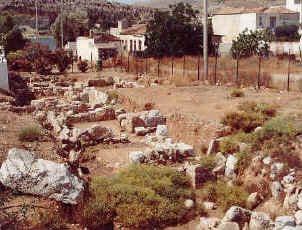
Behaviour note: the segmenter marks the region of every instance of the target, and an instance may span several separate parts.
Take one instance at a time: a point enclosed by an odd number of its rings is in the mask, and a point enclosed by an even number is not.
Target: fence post
[[[158,58],[158,66],[157,77],[159,80],[160,70],[160,58]]]
[[[137,57],[135,54],[134,58],[135,62],[135,67],[136,75],[138,75],[138,66],[137,61]]]
[[[288,55],[289,55],[288,62],[288,70],[287,85],[287,90],[289,93],[290,89],[290,62],[291,62],[290,49]]]
[[[217,81],[217,69],[218,55],[217,48],[215,48],[215,58],[214,73],[214,85],[216,85]]]
[[[91,62],[91,70],[93,68],[92,61],[92,51],[90,56]]]
[[[174,58],[172,55],[171,60],[171,76],[173,79],[174,71]]]
[[[200,79],[200,55],[198,55],[198,65],[197,72],[198,70],[197,77],[198,82]]]
[[[123,68],[123,54],[121,50],[121,57],[120,55],[121,59],[121,71]]]
[[[129,61],[130,57],[130,53],[128,51],[128,55],[127,66],[127,72],[131,71],[130,70],[130,59]]]
[[[72,67],[71,65],[72,69],[72,74],[74,71],[74,61],[73,50],[71,53],[71,61]]]
[[[185,70],[186,64],[185,66],[186,62],[185,56],[184,54],[183,61],[183,79],[185,76]]]
[[[258,88],[260,91],[260,85],[261,71],[261,54],[259,54],[259,58],[258,73],[258,81],[257,86],[258,84]]]
[[[239,58],[237,55],[236,62],[236,83],[238,87],[239,77]]]
[[[148,66],[148,57],[145,56],[145,72],[147,75],[148,72],[148,68],[147,70]]]

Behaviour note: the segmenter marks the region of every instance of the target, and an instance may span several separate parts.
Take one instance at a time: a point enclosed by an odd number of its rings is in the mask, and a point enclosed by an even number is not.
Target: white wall
[[[300,47],[302,52],[302,47],[300,42],[271,42],[270,45],[270,51],[275,54],[278,54],[289,53],[289,50],[291,54],[300,55],[300,49],[299,49]]]
[[[286,8],[287,8],[294,11],[300,11],[300,4],[296,4],[295,1],[297,0],[286,0]]]
[[[254,13],[246,13],[248,14],[244,14],[222,15],[215,15],[212,17],[212,21],[214,34],[219,35],[223,35],[222,42],[226,43],[230,43],[234,39],[235,39],[237,35],[245,29],[249,29],[254,30],[256,29],[256,14]]]
[[[78,37],[76,42],[77,44],[77,54],[79,58],[80,56],[82,60],[86,60],[91,61],[91,56],[93,62],[97,61],[99,58],[98,50],[94,43],[94,39],[92,38],[82,37]]]
[[[9,91],[8,73],[7,63],[5,58],[2,56],[0,56],[0,88],[5,90],[8,91]]]

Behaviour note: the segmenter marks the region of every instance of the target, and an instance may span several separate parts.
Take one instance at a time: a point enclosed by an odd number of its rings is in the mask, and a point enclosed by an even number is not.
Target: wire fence
[[[136,57],[131,55],[119,57],[117,62],[123,71],[139,75],[143,74],[152,76],[159,81],[168,81],[177,85],[185,85],[194,81],[203,80],[207,81],[211,84],[220,85],[234,85],[246,87],[248,86],[276,88],[282,90],[297,90],[302,91],[302,63],[297,61],[294,56],[286,54],[261,58],[257,56],[235,60],[231,56],[215,57],[209,57],[209,74],[206,80],[203,75],[203,56],[164,57],[159,59],[153,58]]]

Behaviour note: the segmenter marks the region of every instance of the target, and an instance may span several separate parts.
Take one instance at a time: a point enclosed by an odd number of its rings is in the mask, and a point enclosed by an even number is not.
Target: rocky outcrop
[[[3,163],[0,170],[0,181],[5,186],[23,193],[44,196],[68,204],[77,204],[81,198],[84,190],[83,182],[69,171],[68,167],[64,164],[60,164],[50,161],[36,158],[33,153],[24,150],[16,149],[10,149],[7,158]]]

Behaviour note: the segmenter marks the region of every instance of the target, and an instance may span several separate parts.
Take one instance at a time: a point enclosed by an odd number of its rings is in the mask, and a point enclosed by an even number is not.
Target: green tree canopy
[[[23,36],[22,33],[17,27],[14,22],[12,17],[8,15],[2,15],[4,16],[0,16],[0,45],[4,47],[5,51],[7,54],[12,51],[16,51],[24,48],[26,41]]]
[[[272,39],[272,35],[270,31],[268,30],[254,30],[256,31],[248,30],[246,29],[237,36],[232,42],[231,53],[234,59],[235,58],[239,58],[253,56],[251,55],[258,54],[267,55],[269,50],[269,43]]]
[[[147,50],[145,51],[151,56],[158,57],[167,56],[171,56],[194,55],[202,52],[203,28],[201,23],[198,19],[198,11],[194,10],[190,4],[178,3],[178,4],[170,6],[170,11],[164,12],[160,11],[156,11],[152,20],[147,24],[146,41]],[[210,26],[209,33],[209,44],[211,45],[212,34],[212,30]],[[210,46],[210,51],[212,50]]]
[[[88,26],[88,20],[86,15],[80,12],[75,12],[77,13],[73,13],[65,14],[63,16],[63,34],[64,44],[65,44],[69,41],[75,41],[78,36],[82,36],[88,34],[89,29]],[[51,28],[52,32],[57,43],[57,45],[61,44],[61,15],[59,15],[56,19],[54,23]]]

